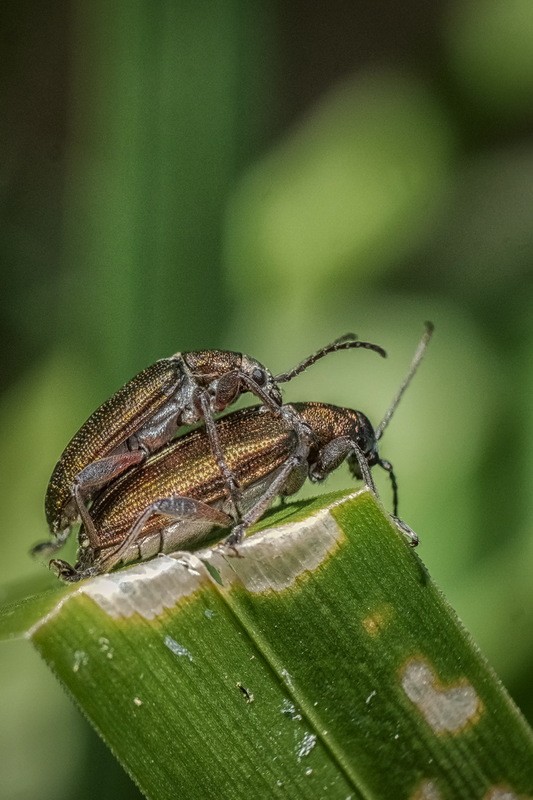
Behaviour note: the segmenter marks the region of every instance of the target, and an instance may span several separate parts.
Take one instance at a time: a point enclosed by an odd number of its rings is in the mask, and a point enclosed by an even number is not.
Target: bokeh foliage
[[[1,585],[48,575],[26,552],[45,532],[41,503],[50,470],[66,441],[91,410],[138,369],[177,350],[219,346],[250,352],[279,371],[344,331],[352,330],[387,347],[388,363],[364,353],[336,355],[287,387],[287,399],[317,399],[361,408],[377,423],[396,388],[427,317],[438,329],[427,360],[386,435],[382,450],[399,473],[401,512],[422,538],[420,555],[530,720],[533,716],[532,672],[533,568],[532,264],[533,260],[533,13],[527,0],[478,0],[385,6],[335,3],[321,10],[302,4],[224,2],[209,7],[182,1],[153,4],[137,0],[132,3],[3,4],[1,31],[5,64],[0,135],[4,157],[0,169],[2,276],[2,394],[0,401],[3,448]],[[87,729],[29,649],[18,643],[2,650],[0,753],[5,797],[83,797],[81,786],[125,797],[128,790]],[[349,485],[348,474],[339,470],[327,488]],[[89,768],[97,747],[102,766],[96,778]]]

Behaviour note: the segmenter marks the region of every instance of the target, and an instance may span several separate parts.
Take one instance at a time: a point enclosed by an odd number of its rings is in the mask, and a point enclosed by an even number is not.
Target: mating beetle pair
[[[323,356],[336,350],[363,347],[385,355],[381,348],[348,335],[318,351],[289,372],[275,377],[256,361],[240,354],[212,351],[183,354],[157,363],[137,376],[91,416],[66,449],[52,475],[46,501],[47,515],[56,542],[37,546],[36,552],[60,547],[78,513],[82,519],[79,560],[74,568],[59,559],[51,563],[59,576],[69,581],[111,569],[117,564],[200,543],[214,527],[233,527],[228,543],[237,545],[247,527],[257,520],[277,495],[289,495],[298,490],[307,477],[320,481],[347,458],[353,473],[375,491],[369,468],[377,463],[389,471],[394,491],[394,513],[397,513],[397,488],[391,465],[378,457],[376,445],[420,361],[432,331],[429,323],[409,372],[381,425],[375,431],[363,413],[315,403],[282,406],[278,384],[289,380]],[[212,414],[230,404],[243,390],[255,393],[266,406],[235,413],[215,423]],[[206,426],[166,445],[177,425],[205,418]],[[96,489],[107,485],[88,511],[86,503]],[[154,383],[165,376],[163,400],[154,389]],[[131,414],[131,394],[142,401]],[[409,529],[399,522],[401,529],[409,535]]]
[[[139,373],[92,414],[68,444],[53,471],[45,497],[45,513],[53,539],[34,548],[35,553],[52,552],[62,546],[72,526],[80,517],[88,529],[92,524],[86,505],[95,492],[163,446],[172,438],[179,427],[203,420],[214,456],[234,505],[238,506],[238,491],[217,438],[213,415],[229,406],[244,392],[250,391],[275,413],[282,414],[279,384],[288,381],[327,354],[340,350],[358,348],[372,349],[385,357],[385,352],[378,346],[360,341],[352,334],[347,334],[311,355],[291,370],[275,377],[258,361],[240,353],[214,350],[180,353],[157,362]]]

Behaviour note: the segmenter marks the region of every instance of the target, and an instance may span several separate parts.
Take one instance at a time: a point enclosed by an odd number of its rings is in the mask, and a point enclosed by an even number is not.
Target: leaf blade
[[[33,642],[148,797],[208,797],[349,797],[431,796],[460,798],[483,797],[496,787],[522,794],[533,790],[533,737],[528,727],[423,568],[369,492],[355,494],[326,497],[270,517],[268,530],[251,536],[241,547],[241,558],[231,558],[220,550],[160,559],[90,581],[60,599],[60,607],[31,629]]]

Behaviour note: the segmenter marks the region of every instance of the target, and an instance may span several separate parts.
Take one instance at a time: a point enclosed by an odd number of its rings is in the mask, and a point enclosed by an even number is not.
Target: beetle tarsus
[[[80,570],[61,559],[54,559],[50,561],[49,566],[50,570],[61,580],[68,583],[77,582],[86,578],[95,576],[99,570],[95,567],[91,567],[85,570]]]
[[[407,540],[409,545],[412,547],[416,547],[419,543],[419,538],[417,534],[401,519],[395,515],[390,515],[390,517],[393,522],[398,529]]]
[[[235,556],[241,556],[236,547],[241,544],[244,537],[245,531],[245,526],[241,524],[234,527],[231,533],[224,541],[222,546],[229,548],[233,550]]]

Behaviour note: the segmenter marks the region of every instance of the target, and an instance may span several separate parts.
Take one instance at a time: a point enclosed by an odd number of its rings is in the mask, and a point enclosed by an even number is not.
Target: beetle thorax
[[[182,353],[181,356],[185,365],[194,376],[198,385],[207,387],[215,380],[225,374],[234,370],[239,370],[241,366],[242,355],[236,352],[219,350],[205,350],[201,351],[194,351]]]

